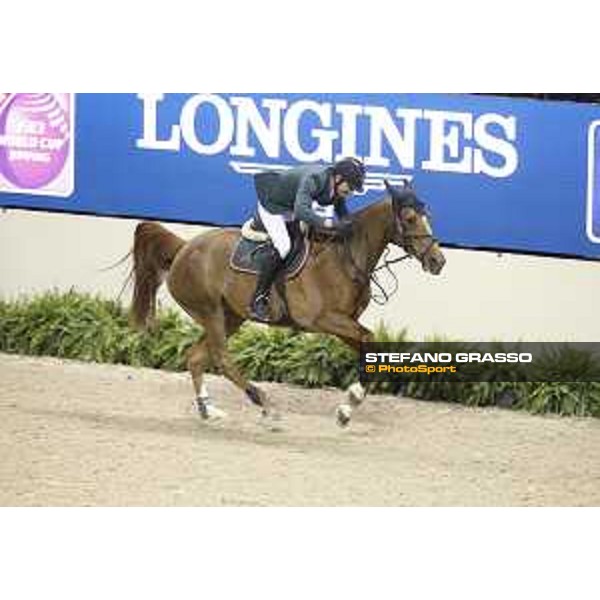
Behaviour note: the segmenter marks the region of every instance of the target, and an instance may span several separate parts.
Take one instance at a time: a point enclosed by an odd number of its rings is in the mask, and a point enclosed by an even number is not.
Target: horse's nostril
[[[433,254],[430,259],[429,264],[429,269],[431,273],[436,275],[440,273],[444,267],[445,261],[444,257],[436,254]]]

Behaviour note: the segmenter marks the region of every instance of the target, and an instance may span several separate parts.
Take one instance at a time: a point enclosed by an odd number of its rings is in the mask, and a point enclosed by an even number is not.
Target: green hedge
[[[196,326],[173,310],[161,311],[155,330],[150,333],[135,332],[129,327],[126,309],[120,303],[74,292],[63,293],[52,292],[13,302],[0,301],[0,352],[30,355],[43,355],[90,361],[139,366],[171,370],[185,370],[185,350],[200,338],[201,332]],[[357,378],[358,368],[355,354],[338,340],[330,336],[298,333],[291,330],[247,325],[228,342],[233,358],[249,378],[256,381],[278,381],[310,387],[331,387],[346,388]],[[370,386],[370,393],[403,394],[419,399],[448,401],[474,406],[498,405],[541,413],[600,417],[600,383],[576,382],[582,368],[590,368],[589,357],[569,351],[565,355],[549,356],[543,368],[563,375],[571,373],[574,383],[562,384],[509,383],[496,381],[481,383],[444,382],[432,378],[425,382],[410,383],[404,389],[400,383],[382,382]],[[406,332],[393,334],[381,328],[376,332],[376,340],[384,342],[407,342]]]

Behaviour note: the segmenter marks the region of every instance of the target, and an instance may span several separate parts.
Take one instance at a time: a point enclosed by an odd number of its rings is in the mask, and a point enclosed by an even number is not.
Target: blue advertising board
[[[220,225],[240,225],[254,210],[255,198],[252,175],[261,170],[287,168],[302,163],[330,163],[344,156],[362,157],[368,169],[366,194],[351,201],[350,208],[358,208],[380,197],[386,177],[393,183],[410,177],[420,197],[430,205],[435,230],[445,245],[597,259],[600,255],[600,106],[454,94],[39,94],[0,94],[0,206]]]

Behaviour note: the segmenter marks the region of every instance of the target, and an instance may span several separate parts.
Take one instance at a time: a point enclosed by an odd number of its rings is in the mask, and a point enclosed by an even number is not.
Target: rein
[[[372,300],[377,304],[381,306],[385,305],[398,291],[399,288],[398,279],[395,273],[391,270],[391,265],[399,263],[411,258],[411,255],[407,253],[403,256],[389,261],[387,257],[391,251],[388,245],[384,251],[383,264],[375,268],[369,276],[371,284],[375,285],[379,290],[380,294],[378,297],[374,294],[371,295]],[[387,269],[388,274],[393,278],[393,289],[388,293],[377,279],[377,273],[383,269]]]
[[[364,285],[375,286],[378,290],[378,295],[371,293],[371,299],[377,304],[381,306],[385,305],[399,290],[398,278],[390,266],[399,263],[411,258],[417,258],[421,259],[426,256],[437,241],[433,236],[431,242],[423,253],[419,256],[409,254],[405,249],[405,245],[408,240],[403,239],[402,249],[407,253],[405,255],[391,260],[387,258],[391,251],[389,245],[385,247],[383,258],[383,264],[377,267],[370,272],[363,271],[356,263],[352,254],[351,248],[350,237],[343,238],[343,251],[354,272],[352,279],[358,283]],[[393,280],[393,288],[390,292],[386,291],[378,279],[377,273],[385,268]],[[429,236],[424,235],[420,236],[410,236],[411,240]]]

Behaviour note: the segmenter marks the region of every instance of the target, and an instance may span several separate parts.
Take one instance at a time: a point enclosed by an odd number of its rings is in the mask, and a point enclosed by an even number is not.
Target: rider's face
[[[334,181],[334,196],[339,199],[344,199],[351,195],[353,191],[348,183],[344,180],[337,174]]]

